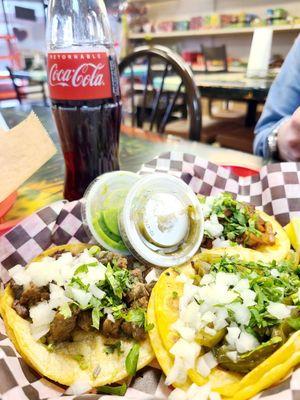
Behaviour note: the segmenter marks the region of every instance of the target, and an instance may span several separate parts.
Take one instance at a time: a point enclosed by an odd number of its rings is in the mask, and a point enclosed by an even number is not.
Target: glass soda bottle
[[[69,201],[81,198],[90,182],[103,173],[119,169],[118,152],[121,115],[120,87],[117,61],[115,53],[105,6],[102,0],[50,0],[48,8],[47,33],[47,65],[49,92],[52,105],[52,111],[57,128],[65,161],[65,176],[64,197]]]

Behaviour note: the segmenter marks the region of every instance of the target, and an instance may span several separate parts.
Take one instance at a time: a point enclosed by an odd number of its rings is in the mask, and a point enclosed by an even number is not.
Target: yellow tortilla
[[[73,342],[66,342],[56,346],[54,351],[49,351],[46,346],[40,342],[33,339],[30,330],[30,323],[18,315],[12,307],[13,303],[13,296],[9,284],[0,297],[0,312],[4,322],[8,336],[24,360],[40,374],[61,384],[69,386],[78,380],[82,380],[87,382],[93,387],[95,387],[120,381],[128,376],[125,366],[125,359],[134,342],[127,340],[121,340],[123,353],[119,355],[115,352],[112,354],[106,354],[104,350],[108,340],[99,333],[95,332],[84,332],[79,330],[74,333]],[[148,339],[141,343],[138,364],[138,370],[149,364],[153,360],[154,356],[149,340]],[[43,257],[52,255],[58,250],[63,250],[70,251],[74,254],[81,252],[88,245],[76,244],[51,248],[35,259],[35,261]],[[75,360],[75,358],[83,355],[81,363]]]
[[[292,369],[300,363],[300,331],[296,331],[289,339],[286,343],[258,366],[249,373],[243,376],[239,374],[224,370],[218,367],[214,368],[208,378],[202,377],[196,370],[189,370],[188,375],[190,380],[200,386],[210,381],[212,390],[219,392],[225,398],[237,400],[245,400],[254,396],[261,391],[277,383],[286,377]],[[152,295],[155,300],[154,306],[155,310],[156,337],[152,339],[154,352],[157,356],[159,363],[162,358],[164,363],[167,358],[166,354],[169,355],[167,371],[171,368],[169,350],[179,338],[178,334],[172,330],[172,324],[179,318],[178,299],[174,299],[172,293],[176,291],[180,296],[183,291],[183,283],[177,281],[176,277],[182,272],[188,276],[192,276],[194,273],[191,266],[186,265],[182,268],[166,270],[160,277],[155,287],[155,291]],[[220,254],[214,254],[210,251],[197,256],[193,260],[194,263],[209,262],[220,258]],[[241,249],[242,258],[250,261],[254,259],[252,253],[247,249]],[[160,346],[156,347],[156,342],[157,332],[159,332]],[[164,372],[166,367],[162,366]],[[150,303],[152,308],[154,303]]]
[[[248,257],[253,261],[257,261],[262,260],[266,262],[270,261],[275,260],[279,261],[285,259],[290,251],[291,245],[289,238],[282,226],[277,222],[273,216],[270,216],[262,211],[256,211],[263,220],[271,223],[275,234],[275,245],[262,245],[258,246],[255,250],[246,248],[239,246],[235,246],[228,248],[214,248],[210,250],[205,250],[205,252],[222,255],[226,251],[227,254],[232,255],[239,255],[242,249],[246,249],[248,252]]]
[[[148,306],[147,315],[147,322],[153,325],[153,328],[148,332],[149,336],[152,347],[155,353],[156,358],[159,364],[165,375],[168,375],[173,365],[174,360],[172,355],[166,350],[162,342],[161,337],[159,333],[156,319],[155,314],[155,288],[154,288],[151,295]],[[175,383],[173,386],[178,388],[187,389],[191,382],[188,380],[185,385],[177,384]]]

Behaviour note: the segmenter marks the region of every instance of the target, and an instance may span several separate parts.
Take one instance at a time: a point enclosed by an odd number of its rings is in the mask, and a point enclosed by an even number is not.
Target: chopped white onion
[[[38,326],[31,324],[30,326],[30,330],[32,337],[36,340],[38,340],[44,336],[49,332],[50,328],[50,324],[42,325]]]
[[[197,358],[200,352],[201,346],[195,342],[191,343],[181,338],[173,345],[174,346],[170,349],[170,353],[176,357],[181,357],[182,359],[186,359],[191,361],[191,363]]]
[[[237,274],[232,273],[218,272],[216,275],[216,284],[219,285],[234,286],[238,283],[240,278],[239,277]]]
[[[207,377],[210,373],[212,369],[216,367],[218,363],[212,353],[213,352],[209,352],[205,354],[198,359],[197,367],[197,371],[204,377]]]
[[[241,292],[247,289],[249,289],[250,285],[249,287],[249,280],[247,279],[240,279],[236,285],[235,285],[234,289],[235,291],[240,293]]]
[[[181,337],[188,342],[190,342],[194,340],[195,338],[195,329],[185,326],[184,322],[180,319],[179,319],[172,325],[172,329],[178,332]]]
[[[207,285],[214,282],[215,281],[215,277],[211,274],[205,274],[201,279],[201,285]]]
[[[280,273],[277,269],[273,268],[270,272],[273,277],[279,277],[280,275]]]
[[[227,308],[218,307],[216,313],[216,319],[214,322],[214,327],[216,330],[220,330],[227,326],[228,324],[228,322],[226,320],[227,317],[228,319],[228,313],[226,309]]]
[[[236,322],[241,325],[248,325],[250,320],[251,314],[249,310],[245,305],[238,303],[228,304],[228,308],[233,311]]]
[[[115,319],[113,315],[114,314],[108,313],[107,315],[107,319],[114,323],[115,323]]]
[[[168,400],[188,400],[186,392],[184,390],[177,388],[171,392],[168,398]]]
[[[242,291],[241,290],[240,295],[243,301],[243,305],[248,307],[252,306],[256,304],[255,299],[256,299],[256,295],[255,291],[254,291],[250,289],[246,289]]]
[[[84,290],[74,287],[69,287],[70,294],[73,299],[83,308],[87,307],[88,304],[92,297],[92,294],[84,291]]]
[[[75,381],[65,392],[66,395],[76,395],[76,396],[89,392],[92,388],[92,387],[88,381],[80,379],[80,380]]]
[[[211,237],[215,238],[220,237],[224,229],[223,225],[220,224],[218,220],[218,218],[216,214],[212,214],[209,219],[207,219],[204,223],[204,229],[207,234]]]
[[[189,388],[187,391],[187,396],[188,400],[196,400],[194,399],[201,400],[208,400],[209,396],[211,392],[211,387],[209,383],[202,386],[199,386],[193,383]]]
[[[198,318],[200,321],[200,311],[199,306],[195,301],[184,307],[182,306],[182,310],[180,317],[185,324],[192,328],[196,329],[198,324]]]
[[[85,249],[84,251],[79,254],[76,258],[76,262],[74,263],[74,267],[77,268],[81,265],[91,264],[95,263],[99,264],[98,260],[89,253],[88,249]]]
[[[89,290],[92,294],[94,296],[100,300],[104,297],[105,297],[105,292],[96,286],[97,285],[92,284],[91,286],[90,284]]]
[[[167,376],[166,375],[166,379],[165,383],[169,386],[175,382],[181,384],[185,383],[185,382],[187,378],[187,372],[184,365],[184,361],[179,357],[175,357],[175,359],[174,363]]]
[[[267,308],[267,311],[274,317],[280,320],[286,318],[290,316],[291,310],[285,305],[281,303],[271,302],[270,303]]]
[[[226,354],[228,358],[234,362],[237,362],[238,355],[237,351],[228,351]]]
[[[187,274],[182,273],[175,278],[177,282],[183,283],[187,284],[186,283],[192,284],[193,282],[193,280],[186,275]]]
[[[168,398],[168,400],[221,400],[221,397],[219,393],[211,391],[211,387],[210,383],[204,384],[206,385],[199,386],[194,383],[188,388],[187,392],[182,390],[178,388],[172,391]]]
[[[146,283],[149,284],[153,282],[156,282],[158,279],[160,274],[158,269],[153,268],[146,276],[145,279]]]
[[[247,332],[241,332],[240,336],[239,337],[235,342],[236,350],[237,348],[238,353],[242,354],[249,351],[253,350],[260,345],[257,339],[252,335]]]
[[[53,309],[57,308],[69,302],[69,298],[65,296],[65,290],[61,287],[55,284],[51,283],[50,283],[49,287],[50,291],[50,295],[49,306]]]
[[[36,326],[41,326],[49,324],[53,321],[56,312],[52,310],[48,302],[44,301],[40,303],[31,307],[29,311],[29,314],[32,320],[33,325]]]
[[[196,368],[200,375],[204,377],[208,377],[211,371],[211,370],[207,364],[203,356],[198,359],[198,360]]]
[[[236,341],[239,337],[241,333],[241,332],[240,328],[232,326],[228,327],[227,330],[226,340],[231,346],[235,346],[235,343]]]
[[[20,265],[16,265],[16,266],[12,268],[8,271],[11,278],[13,278],[17,285],[23,285],[25,286],[29,284],[31,280],[31,278],[29,274],[27,272],[25,268]]]
[[[230,240],[225,240],[222,236],[221,238],[217,238],[214,240],[213,240],[212,244],[213,248],[223,248],[230,247],[231,245],[231,244]]]
[[[214,329],[207,326],[204,328],[204,330],[208,335],[212,336],[216,335],[217,331]]]
[[[212,352],[209,352],[207,353],[203,356],[205,360],[206,363],[210,369],[211,369],[215,368],[218,364],[217,361]]]
[[[213,312],[209,311],[205,312],[201,318],[201,319],[207,323],[214,322],[216,318],[216,316]]]
[[[94,285],[100,282],[105,280],[106,267],[101,264],[100,264],[96,266],[92,266],[88,267],[88,272],[79,274],[80,278],[85,285]]]

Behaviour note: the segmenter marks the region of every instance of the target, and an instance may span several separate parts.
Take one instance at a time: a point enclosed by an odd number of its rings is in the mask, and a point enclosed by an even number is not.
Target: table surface
[[[143,132],[142,130],[123,127],[120,139],[120,161],[121,169],[135,172],[139,170],[142,164],[152,159],[159,154],[170,151],[177,151],[194,154],[221,165],[239,165],[257,170],[262,166],[263,162],[261,158],[245,153],[227,149],[218,148],[196,142],[192,142],[171,136]],[[44,107],[34,107],[34,110],[47,130],[57,147],[57,154],[42,167],[28,180],[18,189],[18,197],[16,203],[4,218],[7,221],[25,217],[40,208],[55,201],[62,199],[62,194],[64,171],[64,163],[55,126],[51,114],[50,108]],[[23,120],[30,111],[30,109],[21,107],[10,109],[5,109],[1,112],[10,128]]]

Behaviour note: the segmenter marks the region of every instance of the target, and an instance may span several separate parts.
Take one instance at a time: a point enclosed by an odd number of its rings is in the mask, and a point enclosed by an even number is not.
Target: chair
[[[160,133],[164,133],[167,125],[170,121],[183,119],[186,120],[189,116],[189,124],[188,129],[189,139],[199,141],[201,133],[202,118],[200,94],[195,82],[190,68],[180,56],[164,46],[154,46],[152,47],[144,46],[137,49],[122,60],[119,66],[121,78],[121,82],[125,80],[128,85],[128,89],[131,123],[132,127],[137,126],[152,131],[156,130]],[[141,79],[137,77],[137,68],[143,71]],[[172,80],[172,89],[166,87],[166,82]]]
[[[30,99],[30,96],[40,94],[42,97],[44,105],[48,106],[47,102],[47,98],[44,85],[44,82],[40,81],[36,81],[31,79],[25,71],[23,75],[22,72],[16,74],[11,68],[7,66],[7,69],[10,75],[11,80],[18,100],[21,105],[24,99]]]

